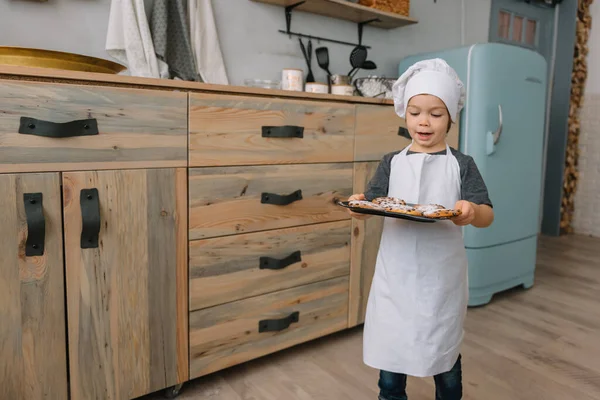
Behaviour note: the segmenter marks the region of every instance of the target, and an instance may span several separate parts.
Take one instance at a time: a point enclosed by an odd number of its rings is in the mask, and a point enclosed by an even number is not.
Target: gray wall
[[[279,79],[281,69],[287,67],[306,67],[297,38],[290,39],[276,31],[285,28],[284,8],[243,0],[212,0],[224,58],[231,83],[239,85],[247,78]],[[0,2],[0,44],[53,49],[107,58],[104,48],[110,0],[52,0],[42,3],[26,0],[5,0]],[[487,41],[489,21],[490,0],[412,0],[411,5],[411,15],[420,21],[417,25],[391,30],[384,30],[366,26],[363,35],[363,43],[373,46],[369,51],[369,58],[377,63],[378,68],[373,74],[396,77],[398,60],[404,56],[417,52],[430,51],[467,44]],[[350,22],[298,12],[293,15],[292,29],[299,32],[354,42],[357,38],[357,25]],[[334,73],[347,73],[350,69],[348,58],[351,47],[335,44],[321,43],[330,49],[330,70]],[[318,66],[313,54],[313,69],[316,80],[324,80],[325,74]],[[313,41],[313,49],[321,45]]]

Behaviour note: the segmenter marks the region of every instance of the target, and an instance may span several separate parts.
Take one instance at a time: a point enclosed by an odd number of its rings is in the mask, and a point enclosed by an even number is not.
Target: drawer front
[[[336,200],[350,196],[352,191],[353,171],[353,163],[342,163],[338,164],[277,165],[269,166],[196,168],[189,170],[190,240],[289,227],[341,220],[350,218],[346,210],[335,204]]]
[[[355,108],[352,104],[317,102],[284,99],[205,94],[190,94],[190,166],[249,165],[330,162],[344,162],[353,160]],[[272,127],[271,131],[263,136],[263,127]],[[302,129],[302,137],[294,137],[298,129]]]
[[[411,139],[400,135],[400,128],[406,128],[405,120],[396,114],[393,106],[357,105],[356,118],[355,153],[355,161],[379,161],[386,154],[390,152],[402,149],[411,143]],[[458,149],[458,126],[454,123],[447,137],[448,144],[453,148]]]
[[[348,306],[348,276],[329,280],[226,304],[190,313],[190,379],[201,376],[302,343],[347,328]]]
[[[345,221],[313,225],[194,241],[190,243],[190,310],[195,310],[323,280],[348,275],[350,271],[350,259],[351,221]]]
[[[185,167],[187,163],[187,94],[180,92],[126,89],[83,85],[71,85],[16,81],[0,81],[0,172],[27,171],[58,171],[158,167]],[[22,125],[21,117],[26,118]]]

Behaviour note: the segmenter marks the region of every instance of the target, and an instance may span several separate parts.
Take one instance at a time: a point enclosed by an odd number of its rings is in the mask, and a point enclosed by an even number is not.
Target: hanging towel
[[[105,47],[109,55],[128,67],[128,73],[133,76],[160,78],[159,64],[156,56],[145,10],[143,0],[112,0],[109,17],[106,43]]]
[[[198,81],[199,77],[192,52],[188,25],[187,6],[185,0],[155,0],[154,6],[150,19],[150,28],[156,54],[159,60],[167,64],[170,72],[171,78],[177,78],[188,81]]]
[[[191,43],[198,72],[204,82],[215,84],[221,84],[226,85],[229,83],[222,54],[220,47],[213,11],[211,0],[188,0],[189,11]]]

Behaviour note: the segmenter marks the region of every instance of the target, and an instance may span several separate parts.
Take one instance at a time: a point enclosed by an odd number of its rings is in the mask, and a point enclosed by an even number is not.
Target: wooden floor
[[[582,236],[569,236],[558,238],[543,238],[540,243],[536,283],[530,290],[516,289],[496,296],[489,305],[469,310],[466,326],[467,333],[463,347],[463,371],[464,399],[479,400],[600,400],[600,240]],[[186,400],[377,400],[377,372],[362,363],[362,326],[324,338],[187,383],[178,399]],[[409,400],[433,400],[433,383],[431,379],[408,378]],[[143,398],[148,400],[163,398],[157,394]]]

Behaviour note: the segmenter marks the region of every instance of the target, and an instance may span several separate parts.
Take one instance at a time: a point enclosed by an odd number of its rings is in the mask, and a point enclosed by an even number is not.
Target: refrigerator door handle
[[[503,118],[502,109],[501,105],[498,105],[499,125],[497,130],[493,134],[494,145],[495,144],[497,144],[499,140],[502,133],[503,125]]]
[[[486,149],[487,155],[492,155],[495,151],[495,146],[499,141],[502,133],[503,127],[503,118],[502,109],[501,105],[498,105],[498,110],[499,122],[497,130],[494,132],[487,131],[487,144]]]

